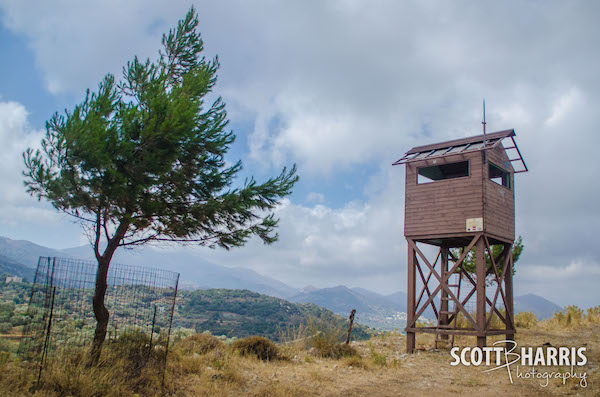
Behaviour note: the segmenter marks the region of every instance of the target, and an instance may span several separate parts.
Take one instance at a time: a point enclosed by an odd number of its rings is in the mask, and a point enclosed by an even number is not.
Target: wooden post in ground
[[[446,327],[449,323],[449,298],[446,289],[442,289],[441,292],[440,310],[439,315],[439,324]],[[442,245],[440,250],[441,260],[441,275],[443,281],[448,273],[448,262],[449,252],[448,246]],[[442,340],[448,340],[449,336],[448,334],[442,334],[440,336]]]
[[[415,284],[416,280],[415,275],[415,261],[416,259],[414,250],[410,244],[408,244],[408,251],[407,272],[408,276],[407,285],[407,321],[406,336],[407,344],[406,349],[407,353],[413,353],[415,346],[415,332],[409,329],[414,328],[415,302]]]
[[[355,309],[352,309],[351,313],[349,317],[349,327],[347,333],[346,345],[348,345],[350,341],[350,337],[353,324],[356,311]]]
[[[513,332],[505,334],[506,340],[514,341],[515,336],[514,335],[514,318],[513,295],[513,269],[512,244],[505,244],[504,247],[505,251],[505,255],[509,255],[509,260],[507,261],[505,266],[510,266],[506,271],[504,285],[505,283],[506,311],[506,329]],[[512,344],[509,342],[507,342],[507,348],[512,348]]]
[[[486,347],[486,338],[485,334],[486,322],[486,291],[485,293],[486,286],[485,284],[487,272],[487,266],[485,258],[485,245],[483,237],[479,235],[476,245],[476,278],[477,288],[476,297],[477,295],[476,304],[476,322],[479,329],[477,337],[477,346],[481,348]]]

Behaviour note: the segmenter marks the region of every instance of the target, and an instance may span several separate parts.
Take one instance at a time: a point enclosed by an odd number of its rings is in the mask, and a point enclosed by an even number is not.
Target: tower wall
[[[411,162],[406,164],[406,174],[405,223],[404,232],[406,237],[427,236],[437,237],[450,234],[465,233],[466,229],[466,219],[483,217],[482,189],[483,184],[482,155],[480,151],[465,154],[448,156],[441,158]],[[453,163],[462,161],[469,161],[469,176],[442,180],[429,183],[417,184],[417,168],[444,164]]]

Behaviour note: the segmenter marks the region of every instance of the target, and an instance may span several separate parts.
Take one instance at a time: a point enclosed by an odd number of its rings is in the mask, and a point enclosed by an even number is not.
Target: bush
[[[583,310],[576,306],[572,305],[566,307],[561,311],[554,314],[553,321],[557,323],[558,325],[568,327],[576,326],[582,323],[584,316]]]
[[[348,357],[344,358],[343,364],[348,367],[367,369],[368,368],[368,364],[363,360],[361,356],[357,355],[355,355]]]
[[[524,328],[528,329],[534,327],[538,322],[538,320],[535,314],[531,312],[519,312],[514,316],[515,326],[519,328]]]
[[[215,349],[224,347],[225,345],[222,341],[215,337],[207,333],[198,333],[184,339],[177,343],[176,347],[180,349],[184,352],[190,354],[196,353],[199,354],[205,354]]]
[[[587,310],[587,321],[591,323],[600,323],[600,306],[595,306],[597,307],[592,307]]]
[[[341,344],[328,338],[318,335],[310,339],[312,340],[311,344],[316,350],[316,354],[321,357],[326,358],[341,359],[339,358],[354,356],[358,354],[356,350],[352,347],[344,343]]]
[[[138,331],[132,331],[121,334],[116,340],[110,342],[108,349],[106,359],[108,364],[114,363],[113,359],[118,359],[123,360],[125,365],[128,367],[129,373],[132,377],[138,377],[147,364],[151,363],[156,364],[162,362],[163,358],[164,350],[157,350],[155,345],[151,347],[150,340],[150,336]]]
[[[232,344],[232,349],[243,356],[253,356],[264,361],[269,361],[283,358],[280,354],[276,345],[268,339],[263,337],[252,336],[247,338],[236,341]]]
[[[0,334],[3,334],[8,333],[12,331],[12,324],[9,322],[4,322],[0,323]]]
[[[373,361],[373,363],[379,366],[385,366],[387,363],[387,357],[385,354],[374,352],[376,351],[371,351],[371,357]]]
[[[317,321],[313,321],[309,325],[310,332],[313,336],[306,338],[307,347],[315,349],[315,355],[325,358],[330,358],[339,359],[343,357],[349,357],[357,354],[356,350],[350,346],[342,342],[346,339],[347,333],[347,329],[334,321],[334,319],[322,318]]]

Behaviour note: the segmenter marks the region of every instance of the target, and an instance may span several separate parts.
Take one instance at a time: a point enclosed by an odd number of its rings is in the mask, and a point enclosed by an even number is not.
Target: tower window
[[[428,183],[440,180],[450,179],[469,176],[469,161],[462,161],[460,162],[450,163],[418,168],[417,177],[417,183],[420,184]]]
[[[489,179],[494,182],[505,187],[510,189],[510,173],[495,165],[489,162]]]

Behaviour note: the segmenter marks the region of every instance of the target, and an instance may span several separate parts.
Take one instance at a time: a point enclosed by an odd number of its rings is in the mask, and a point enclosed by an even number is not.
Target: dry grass
[[[222,349],[226,346],[222,341],[208,333],[197,333],[179,341],[175,346],[175,349],[181,350],[183,353],[190,354],[205,354],[216,349]]]
[[[538,320],[536,315],[531,312],[520,312],[515,315],[514,319],[516,327],[522,329],[528,329],[533,327],[538,324]]]
[[[586,346],[588,363],[578,370],[587,372],[588,386],[584,389],[571,379],[564,384],[554,379],[546,389],[537,381],[529,379],[517,379],[511,384],[505,370],[484,373],[482,367],[450,366],[451,358],[447,350],[433,350],[434,335],[417,334],[417,345],[422,349],[411,355],[405,353],[405,337],[398,333],[386,333],[364,342],[353,342],[354,355],[337,359],[311,354],[306,346],[295,344],[277,346],[289,360],[262,361],[256,355],[242,356],[232,347],[201,335],[177,343],[170,354],[164,389],[161,390],[161,374],[152,358],[140,355],[134,337],[122,346],[114,346],[106,350],[105,358],[98,367],[86,368],[81,352],[51,366],[43,374],[39,391],[34,388],[37,373],[32,365],[21,362],[10,362],[0,366],[0,395],[21,396],[156,396],[160,395],[183,396],[268,396],[280,397],[311,396],[362,396],[366,395],[389,396],[432,396],[474,394],[490,396],[506,393],[523,396],[600,395],[600,324],[587,320],[589,314],[583,313],[580,322],[572,312],[570,322],[555,320],[537,323],[529,328],[519,328],[516,339],[519,345],[537,347],[547,343],[553,346]],[[457,338],[455,342],[457,346],[473,346],[475,338]],[[492,343],[499,338],[490,338],[488,343]],[[547,371],[558,369],[542,368]]]
[[[263,337],[253,336],[247,338],[235,341],[231,346],[232,349],[241,356],[253,357],[263,361],[281,360],[286,358],[280,352],[278,347],[270,340]]]

